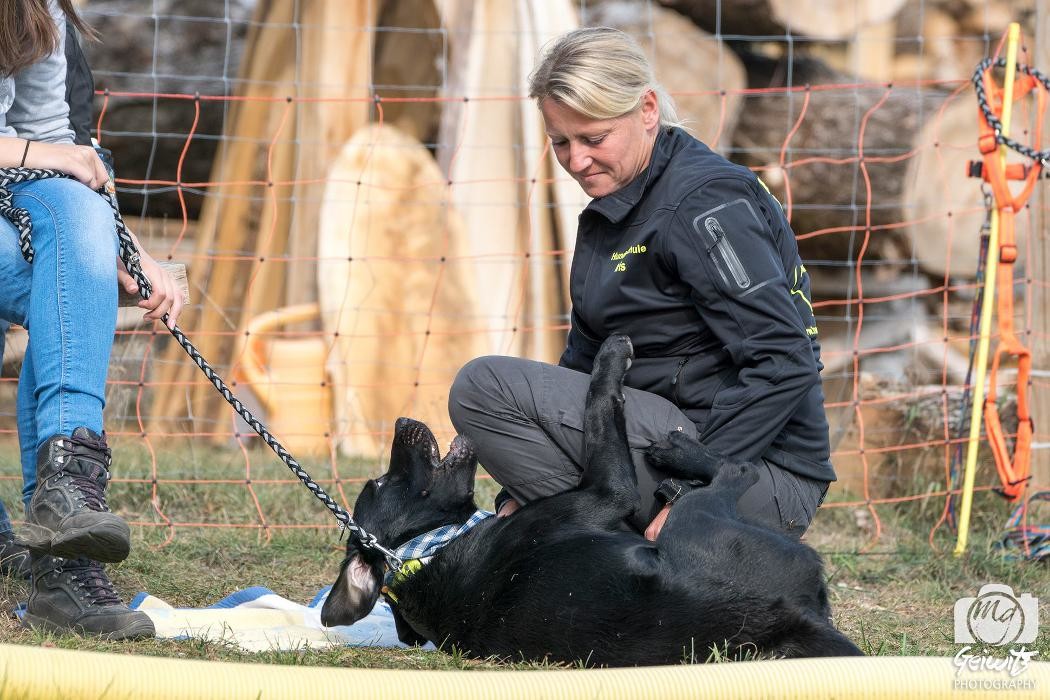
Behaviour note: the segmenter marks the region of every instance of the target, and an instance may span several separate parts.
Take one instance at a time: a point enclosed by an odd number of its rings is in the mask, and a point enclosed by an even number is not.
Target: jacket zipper
[[[727,237],[718,219],[712,216],[707,218],[703,223],[712,240],[712,247],[718,248],[722,258],[732,275],[737,286],[742,289],[750,288],[751,282],[748,274]]]
[[[679,379],[684,367],[690,359],[688,356],[682,358],[679,362],[675,372],[671,379],[671,394],[672,402],[677,406],[679,403],[678,391]]]

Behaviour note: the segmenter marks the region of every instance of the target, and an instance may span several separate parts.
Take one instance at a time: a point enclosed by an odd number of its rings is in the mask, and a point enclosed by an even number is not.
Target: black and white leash
[[[984,85],[984,72],[993,65],[1004,69],[1007,63],[1005,57],[996,58],[988,57],[979,63],[972,77],[979,106],[988,124],[992,129],[997,143],[1003,145],[1040,164],[1044,168],[1050,165],[1050,150],[1038,150],[1017,141],[1003,134],[1002,122],[995,116],[987,96]],[[1050,92],[1050,79],[1038,70],[1024,64],[1016,64],[1017,70],[1038,80]]]
[[[233,408],[260,436],[305,486],[329,509],[345,530],[358,539],[363,547],[382,553],[391,567],[399,571],[404,563],[394,552],[382,546],[375,537],[356,524],[351,515],[320,487],[257,418],[248,410],[207,362],[176,324],[170,332],[216,389]],[[32,263],[34,256],[32,244],[32,226],[28,212],[15,206],[10,187],[21,183],[50,178],[71,176],[55,170],[22,168],[2,168],[0,172],[0,214],[13,223],[18,230],[21,252],[27,262]],[[121,216],[114,193],[105,187],[97,191],[110,204],[115,220],[120,256],[130,274],[137,283],[143,300],[152,295],[152,286],[141,270],[139,252]],[[167,318],[165,314],[164,319],[166,328]]]

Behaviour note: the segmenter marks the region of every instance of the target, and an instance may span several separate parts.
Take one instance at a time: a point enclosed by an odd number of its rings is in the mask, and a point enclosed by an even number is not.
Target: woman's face
[[[580,185],[588,196],[595,198],[615,192],[629,183],[648,166],[659,124],[659,114],[656,95],[651,89],[645,95],[639,108],[625,115],[611,119],[597,120],[589,118],[550,98],[543,99],[540,104],[545,123],[546,130],[559,163]]]

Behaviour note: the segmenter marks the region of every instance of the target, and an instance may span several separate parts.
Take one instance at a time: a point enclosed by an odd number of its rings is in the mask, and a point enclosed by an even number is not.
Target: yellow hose
[[[1019,699],[1043,697],[1050,686],[1050,662],[1033,663],[1013,678],[1005,671],[957,671],[952,657],[886,657],[788,660],[604,670],[520,671],[433,671],[314,668],[145,657],[0,644],[0,700],[51,700],[56,698],[104,700],[199,699],[257,700],[297,698],[354,700],[360,698],[469,700],[476,697],[507,700],[568,699],[674,700],[678,698],[836,698],[844,700],[866,698],[916,700],[965,696],[969,699],[988,697]]]

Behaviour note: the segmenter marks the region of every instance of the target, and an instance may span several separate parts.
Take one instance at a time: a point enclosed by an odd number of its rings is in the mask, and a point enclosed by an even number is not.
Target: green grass
[[[159,483],[157,509],[151,501],[152,483],[113,483],[109,499],[114,508],[132,522],[152,524],[133,527],[134,549],[127,562],[108,568],[112,579],[126,597],[145,590],[177,606],[205,606],[240,588],[261,584],[290,599],[305,602],[334,580],[344,547],[327,511],[303,486],[265,482],[291,478],[286,468],[271,452],[252,448],[247,459],[239,450],[202,447],[159,453],[155,459],[142,447],[127,445],[116,450],[115,474],[122,478],[151,479],[155,462],[159,480],[237,480],[234,484]],[[963,557],[951,556],[955,537],[942,527],[934,539],[937,551],[927,542],[930,529],[939,517],[943,501],[917,502],[877,508],[883,534],[873,541],[873,521],[865,508],[822,507],[806,538],[824,557],[836,624],[869,655],[954,655],[952,612],[956,599],[975,594],[983,583],[996,582],[1012,585],[1016,594],[1029,593],[1041,599],[1041,620],[1050,621],[1050,579],[1045,565],[1006,560],[992,544],[1010,509],[995,495],[977,494],[969,549]],[[51,645],[62,648],[173,657],[293,665],[413,669],[553,668],[545,664],[510,664],[466,659],[461,655],[416,650],[352,648],[247,653],[224,644],[202,640],[111,643],[71,636],[56,637],[25,630],[9,617],[0,614],[0,643]],[[359,477],[378,475],[380,464],[342,459],[335,465],[320,461],[303,465],[316,479],[339,477],[349,504],[360,488]],[[0,578],[0,608],[8,610],[28,593],[24,582]],[[682,655],[684,663],[734,660],[722,649],[696,649]],[[16,475],[17,456],[12,444],[0,448],[0,476]],[[0,498],[10,507],[17,503],[18,480],[0,478]],[[478,504],[489,505],[497,488],[491,479],[479,478],[477,485]],[[1042,660],[1050,657],[1050,634],[1043,633],[1034,646]],[[196,527],[184,523],[246,525],[251,527]],[[249,471],[258,507],[247,485]],[[847,501],[846,494],[833,494],[832,500]],[[177,526],[165,527],[165,517]]]

